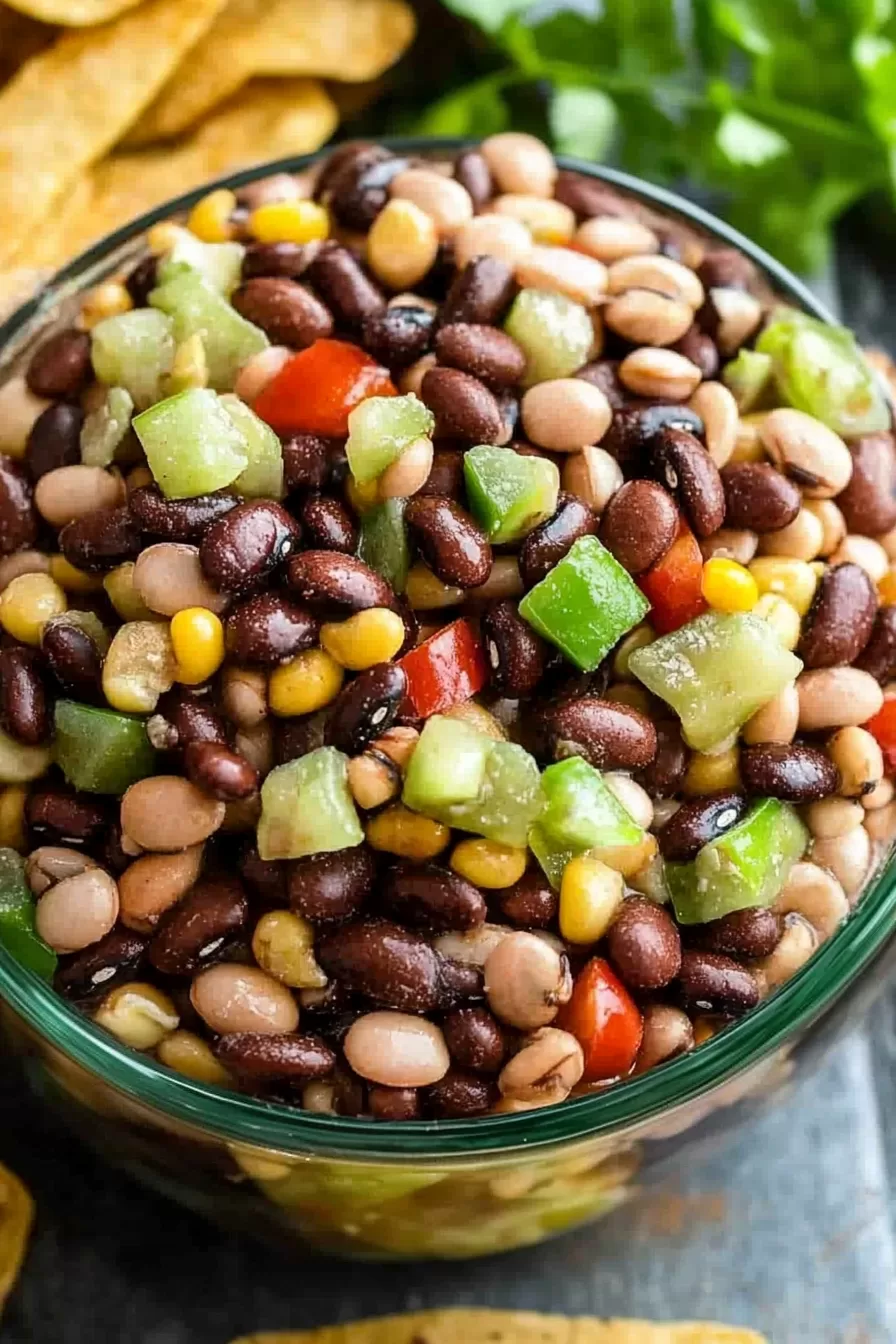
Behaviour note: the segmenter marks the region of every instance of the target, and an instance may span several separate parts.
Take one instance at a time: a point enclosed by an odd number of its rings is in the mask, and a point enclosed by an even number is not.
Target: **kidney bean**
[[[441,449],[434,452],[432,466],[426,481],[416,494],[420,496],[442,496],[458,500],[463,499],[464,489],[464,457],[461,451]]]
[[[677,925],[663,907],[643,896],[630,896],[623,902],[620,912],[607,933],[608,955],[627,986],[638,991],[657,990],[667,985],[678,975],[681,965],[681,941]]]
[[[512,886],[499,893],[499,903],[502,914],[509,923],[525,930],[547,928],[555,920],[559,907],[559,896],[539,870],[531,869]]]
[[[0,649],[0,720],[13,738],[27,746],[37,746],[47,738],[50,728],[47,694],[38,668],[35,650],[14,646]]]
[[[740,771],[744,786],[749,793],[774,797],[797,803],[813,802],[837,792],[839,785],[839,772],[825,752],[803,744],[764,743],[743,748],[740,757]]]
[[[704,434],[704,426],[701,417],[687,406],[676,403],[662,403],[646,404],[641,402],[622,407],[614,413],[613,420],[600,445],[617,460],[628,476],[642,474],[646,467],[653,439],[664,429],[679,429],[699,438]]]
[[[245,927],[249,913],[248,901],[239,881],[229,876],[198,882],[162,920],[152,938],[148,952],[150,962],[161,973],[179,976],[190,974],[220,957],[225,947]]]
[[[847,444],[852,460],[852,474],[848,483],[837,497],[837,504],[846,521],[848,531],[876,537],[890,530],[896,523],[896,450],[893,433],[877,433],[862,436]]]
[[[419,306],[396,304],[365,319],[362,329],[362,339],[365,350],[377,361],[392,370],[406,368],[420,358],[430,349],[435,320],[433,312]]]
[[[103,805],[95,798],[56,787],[36,788],[28,797],[25,810],[26,820],[33,839],[38,844],[67,845],[90,848],[101,842],[109,824],[109,818]]]
[[[720,528],[725,519],[725,493],[718,469],[706,450],[695,436],[686,430],[666,427],[656,435],[650,450],[652,465],[657,477],[679,500],[683,510],[696,535],[701,538],[708,537]]]
[[[117,507],[96,509],[65,525],[59,533],[59,547],[66,559],[75,567],[89,573],[103,573],[139,556],[142,544],[141,530],[127,505]]]
[[[339,326],[359,329],[366,319],[382,311],[387,303],[381,290],[369,277],[349,250],[334,242],[323,243],[306,273],[306,278],[320,294],[332,312]]]
[[[481,968],[441,955],[439,959],[440,985],[439,1008],[446,1011],[453,1009],[472,1000],[481,1000],[484,995],[484,978]],[[442,934],[441,938],[466,936],[455,934]]]
[[[313,434],[300,434],[286,440],[282,447],[285,481],[287,489],[320,489],[328,478],[330,447],[327,440]]]
[[[322,712],[291,720],[278,720],[274,723],[275,737],[275,759],[277,764],[282,764],[307,754],[323,745],[326,717]]]
[[[162,852],[173,852],[190,847],[206,839],[219,828],[224,818],[225,804],[210,798],[185,779],[172,775],[156,775],[132,784],[122,797],[120,818],[123,831],[144,849]]]
[[[759,987],[751,973],[737,962],[726,956],[710,952],[687,950],[682,953],[678,984],[685,1007],[692,1011],[717,1013],[733,1017],[741,1016],[759,1003]]]
[[[349,613],[380,606],[395,610],[396,602],[392,588],[380,575],[358,559],[335,552],[317,550],[302,552],[291,557],[287,566],[287,581],[301,598],[317,608],[333,607]]]
[[[871,637],[877,611],[877,595],[874,585],[865,570],[853,563],[845,563],[826,568],[816,590],[811,606],[804,619],[802,632],[797,651],[806,668],[829,667],[854,661],[865,647]]]
[[[457,369],[438,367],[429,369],[422,380],[420,397],[436,417],[436,436],[458,439],[471,444],[493,444],[502,440],[504,427],[500,409],[492,392],[480,380]]]
[[[241,268],[241,277],[244,282],[261,277],[283,277],[294,280],[304,273],[317,251],[314,245],[287,242],[267,243],[254,242],[246,246]]]
[[[27,474],[22,466],[4,454],[0,454],[0,556],[9,555],[26,547],[33,546],[38,536],[38,516],[33,503],[33,494]]]
[[[26,373],[26,381],[29,388],[35,395],[52,399],[75,400],[92,377],[90,333],[69,328],[52,335],[40,345],[31,357]]]
[[[394,155],[382,146],[370,144],[353,147],[354,152],[337,164],[325,186],[317,185],[328,197],[328,204],[335,217],[347,228],[366,232],[388,200],[388,188],[394,176],[408,168],[408,159]]]
[[[701,330],[694,322],[681,338],[671,346],[673,350],[683,355],[699,368],[704,380],[715,379],[720,367],[720,359],[719,352],[712,338]]]
[[[274,666],[315,645],[318,637],[320,623],[308,609],[280,593],[271,592],[260,594],[246,600],[231,609],[225,622],[226,644],[229,651],[238,662],[266,666]]]
[[[426,939],[388,920],[367,919],[332,930],[324,930],[315,941],[315,957],[327,974],[342,980],[351,991],[358,993],[379,1006],[415,1013],[429,1012],[439,1006],[441,996],[440,981],[440,960]],[[349,1056],[349,1061],[357,1071],[357,1065]]]
[[[283,507],[271,500],[251,500],[239,504],[209,526],[200,543],[199,557],[203,572],[213,585],[227,592],[238,593],[254,586],[266,579],[293,551],[298,543],[299,531],[297,523]]]
[[[498,1073],[507,1055],[507,1043],[504,1032],[497,1020],[486,1008],[479,1006],[455,1008],[446,1015],[442,1022],[442,1029],[448,1049],[454,1063],[462,1069],[477,1073]]]
[[[435,349],[440,365],[455,368],[473,376],[494,390],[514,387],[522,380],[526,365],[526,357],[520,346],[500,328],[484,324],[456,322],[441,326],[435,338]]]
[[[104,993],[116,985],[136,978],[145,955],[148,940],[131,930],[115,927],[104,938],[82,950],[61,959],[53,983],[56,990],[73,1001],[88,999],[100,991]]]
[[[442,1079],[427,1089],[426,1106],[429,1113],[438,1119],[462,1119],[484,1114],[495,1104],[500,1095],[495,1084],[481,1077],[451,1068]]]
[[[166,541],[193,542],[199,540],[210,524],[234,508],[239,502],[238,497],[224,490],[184,499],[167,499],[156,485],[142,486],[130,494],[128,504],[131,514],[141,529],[155,537]]]
[[[218,1059],[231,1073],[248,1080],[258,1081],[279,1079],[302,1080],[326,1077],[336,1066],[336,1055],[323,1039],[309,1033],[288,1032],[274,1033],[245,1031],[229,1033],[221,1036],[215,1044],[215,1053]]]
[[[453,278],[439,312],[439,323],[444,325],[456,323],[496,324],[504,316],[517,290],[511,267],[497,256],[481,255],[472,258]]]
[[[740,792],[724,791],[684,802],[664,825],[655,834],[664,859],[675,861],[688,861],[694,858],[702,847],[728,830],[743,818],[747,809],[747,798]]]
[[[486,920],[486,903],[478,888],[454,872],[431,864],[423,866],[400,863],[389,875],[384,892],[384,902],[388,912],[404,923],[436,932],[465,931],[478,926]]]
[[[48,407],[37,417],[29,434],[23,459],[34,482],[48,472],[64,466],[72,465],[81,461],[80,435],[84,417],[80,407],[63,402],[57,402]]]
[[[46,666],[62,690],[74,698],[93,703],[102,700],[102,659],[96,644],[88,632],[69,620],[52,620],[45,625],[41,638],[41,650]]]
[[[722,481],[725,493],[727,526],[737,529],[747,529],[760,533],[777,531],[789,525],[800,511],[802,496],[797,485],[768,463],[744,462],[725,467],[722,472]]]
[[[751,290],[757,282],[757,274],[755,264],[738,249],[733,247],[721,247],[708,250],[696,270],[698,277],[707,289],[720,287]]]
[[[194,1009],[212,1031],[223,1035],[238,1031],[264,1032],[272,1034],[294,1031],[298,1025],[299,1013],[293,996],[286,987],[257,967],[222,963],[203,970],[194,978],[190,991],[190,1001]]]
[[[756,907],[736,911],[716,920],[694,927],[689,933],[692,939],[700,949],[735,957],[753,959],[770,955],[778,944],[783,930],[783,920],[781,915],[773,909]]]
[[[157,286],[158,258],[152,254],[143,258],[130,272],[125,281],[125,286],[136,308],[147,306],[149,294]]]
[[[392,726],[397,719],[407,688],[407,678],[403,668],[391,663],[379,663],[363,671],[344,687],[330,708],[325,733],[325,742],[350,755],[357,755]]]
[[[544,711],[542,721],[550,755],[557,760],[581,754],[594,768],[601,770],[632,770],[645,768],[653,761],[657,750],[657,737],[654,725],[648,717],[630,706],[590,695],[585,695],[555,704]]]
[[[896,606],[884,606],[878,610],[869,640],[860,654],[854,661],[856,667],[868,672],[882,685],[896,676]]]
[[[271,908],[284,907],[288,904],[287,891],[287,865],[280,861],[262,860],[255,845],[250,843],[241,853],[237,862],[238,871],[251,896],[263,905]]]
[[[633,574],[640,574],[667,553],[678,531],[679,513],[674,501],[662,487],[650,481],[638,479],[627,482],[610,499],[601,518],[599,535],[602,542],[624,568]]]
[[[367,1097],[368,1108],[373,1119],[388,1122],[414,1120],[421,1118],[421,1104],[418,1089],[411,1087],[391,1087],[380,1085],[369,1086]]]
[[[307,497],[300,508],[298,517],[308,544],[313,548],[353,554],[357,545],[358,529],[351,515],[341,501],[333,497],[314,494]]]
[[[559,495],[555,513],[528,534],[523,542],[519,555],[519,566],[524,585],[528,589],[543,579],[567,553],[576,540],[587,535],[593,535],[597,530],[597,519],[591,509],[578,496],[563,492]]]
[[[678,722],[669,718],[654,722],[657,742],[656,754],[653,761],[646,767],[637,772],[635,777],[652,799],[672,798],[679,790],[687,770],[690,753],[682,738]]]
[[[323,924],[341,922],[356,914],[371,895],[377,875],[377,866],[372,852],[365,844],[348,850],[308,856],[293,862],[289,867],[288,888],[290,905],[295,912],[315,923]]]
[[[296,350],[304,349],[318,339],[330,336],[333,330],[333,320],[330,312],[306,286],[284,276],[260,276],[246,281],[235,289],[229,298],[233,307],[248,321],[261,328],[273,343],[285,345]]]
[[[438,578],[447,585],[466,589],[478,587],[487,580],[492,564],[492,549],[483,532],[468,513],[453,501],[445,497],[417,495],[409,500],[405,512],[405,521],[416,544]]]
[[[505,600],[493,604],[482,617],[481,626],[490,672],[490,685],[503,695],[516,699],[533,695],[544,673],[548,654],[548,646],[520,616],[515,601]]]
[[[225,802],[231,802],[250,797],[257,791],[259,783],[259,771],[244,757],[218,742],[194,741],[187,745],[184,754],[184,765],[187,776],[195,785],[211,796]]]
[[[161,750],[185,749],[191,742],[207,742],[227,745],[227,731],[223,720],[207,694],[192,688],[176,686],[160,698],[156,713],[148,721],[147,732],[154,746]]]

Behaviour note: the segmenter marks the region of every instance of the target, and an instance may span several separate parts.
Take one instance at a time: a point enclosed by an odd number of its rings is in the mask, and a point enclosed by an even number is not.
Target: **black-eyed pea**
[[[296,1031],[299,1019],[298,1006],[288,988],[256,966],[245,966],[229,963],[221,963],[201,971],[193,980],[190,995],[191,1004],[213,1032],[223,1034],[245,1031],[275,1033]]]
[[[199,1036],[192,1032],[179,1028],[163,1039],[156,1048],[156,1056],[161,1063],[176,1072],[197,1082],[221,1086],[233,1086],[233,1077],[216,1058],[209,1045]]]
[[[410,199],[392,198],[380,212],[372,224],[367,239],[367,262],[374,275],[390,288],[398,290],[412,288],[424,278],[434,263],[438,252],[438,234],[435,217]]]
[[[858,801],[838,796],[832,796],[810,804],[804,810],[804,818],[813,837],[820,840],[832,839],[845,835],[863,823],[864,819],[863,809]]]
[[[239,371],[234,386],[234,392],[243,401],[251,406],[261,393],[292,356],[294,352],[284,345],[271,345],[249,358]]]
[[[645,830],[651,829],[654,817],[654,804],[646,790],[629,775],[621,772],[610,772],[604,775],[605,782],[634,821]]]
[[[602,310],[602,317],[608,328],[625,340],[640,345],[648,342],[654,347],[668,347],[681,339],[691,326],[693,319],[692,309],[684,302],[646,288],[631,288],[613,297]]]
[[[57,468],[44,474],[37,483],[34,493],[34,502],[42,517],[55,528],[60,528],[97,510],[112,508],[124,502],[125,492],[124,484],[120,475],[102,468],[81,463]]]
[[[116,986],[103,1000],[94,1014],[94,1021],[113,1035],[123,1044],[138,1050],[156,1049],[164,1039],[179,1027],[179,1016],[173,1001],[154,985],[136,981]]]
[[[128,622],[119,627],[110,645],[103,664],[102,675],[103,692],[110,706],[114,709],[129,713],[149,714],[155,709],[161,695],[173,687],[177,669],[177,663],[168,627],[164,623],[137,620]]]
[[[377,494],[380,499],[401,498],[408,498],[417,493],[426,483],[432,470],[433,458],[433,442],[424,436],[412,443],[382,474],[377,480]]]
[[[203,573],[198,547],[184,543],[159,543],[143,550],[137,560],[133,573],[133,584],[138,596],[151,611],[172,617],[182,609],[200,607],[219,615],[226,609],[229,599],[225,594],[212,587]]]
[[[520,407],[523,427],[527,437],[533,444],[551,451],[578,453],[584,446],[596,444],[606,432],[612,419],[612,410],[604,393],[594,385],[578,378],[563,378],[540,382],[525,392]]]
[[[433,939],[433,948],[444,957],[465,966],[483,968],[496,947],[512,932],[510,926],[485,922],[465,932],[450,931],[439,935]]]
[[[505,215],[489,213],[476,216],[460,228],[453,237],[456,266],[461,270],[477,257],[491,257],[503,262],[513,271],[524,256],[531,250],[533,243],[531,231],[521,220]]]
[[[31,391],[22,375],[16,375],[5,382],[0,389],[0,453],[15,459],[20,459],[24,456],[29,434],[36,420],[52,404],[50,400],[38,396]]]
[[[766,621],[772,628],[782,646],[790,650],[796,649],[801,633],[801,617],[799,611],[785,598],[773,593],[769,592],[762,595],[752,611],[753,615]]]
[[[563,490],[574,495],[596,512],[601,513],[609,501],[624,483],[623,474],[618,462],[605,450],[595,446],[586,446],[580,452],[573,454],[564,463],[561,476]]]
[[[99,867],[93,866],[64,878],[48,888],[40,898],[35,909],[35,928],[39,936],[55,951],[61,954],[77,952],[99,941],[113,928],[119,913],[119,894],[117,884],[111,876]]]
[[[881,709],[883,702],[883,690],[869,673],[850,667],[826,667],[803,672],[797,680],[800,708],[799,729],[804,732],[811,732],[863,724]]]
[[[683,1011],[669,1004],[654,1003],[648,1005],[644,1013],[642,1042],[635,1063],[634,1074],[638,1075],[663,1062],[688,1052],[694,1047],[694,1032],[692,1022]]]
[[[610,216],[597,216],[586,220],[579,226],[574,239],[576,248],[608,265],[628,257],[658,253],[660,245],[659,240],[654,232],[644,224],[634,219]]]
[[[572,994],[572,981],[567,960],[545,941],[530,933],[513,931],[504,935],[488,956],[484,966],[486,997],[493,1012],[503,1023],[523,1030],[533,1030],[549,1024]]]
[[[759,535],[755,532],[745,528],[722,528],[700,542],[700,549],[705,561],[716,556],[733,560],[746,567],[756,555],[760,540]]]
[[[500,132],[485,138],[480,147],[480,151],[500,192],[520,192],[547,198],[552,196],[557,170],[553,156],[545,144],[534,136],[519,132]]]
[[[823,423],[801,411],[790,408],[779,408],[765,414],[759,426],[760,439],[771,461],[785,474],[797,481],[809,499],[831,499],[846,487],[852,475],[852,458],[844,441]]]
[[[875,584],[879,583],[887,573],[889,566],[889,559],[885,550],[878,542],[869,537],[858,534],[847,534],[829,558],[830,565],[852,563],[861,567]]]
[[[439,1027],[424,1019],[395,1011],[378,1011],[363,1015],[352,1024],[343,1042],[343,1048],[347,1061],[355,1072],[371,1082],[392,1087],[418,1087],[432,1085],[444,1077],[450,1067],[450,1058],[444,1037]]]
[[[693,310],[700,307],[704,299],[703,285],[695,272],[677,261],[663,255],[643,255],[630,257],[614,262],[608,269],[608,293],[617,295],[631,289],[641,289],[653,291],[684,303]]]
[[[874,791],[884,776],[884,764],[882,751],[876,739],[864,728],[853,725],[839,729],[827,742],[827,752],[840,774],[840,793],[846,798],[860,798]]]
[[[349,760],[347,770],[347,780],[353,799],[362,810],[374,810],[397,797],[401,790],[401,775],[393,763],[379,753],[369,750]]]
[[[820,522],[822,529],[822,539],[817,554],[826,558],[833,554],[845,538],[847,530],[845,519],[837,504],[831,499],[806,499],[803,507]]]
[[[734,355],[756,330],[762,318],[762,306],[758,298],[744,289],[724,286],[711,288],[707,291],[708,329],[723,356]]]
[[[292,988],[303,989],[320,989],[328,983],[327,976],[315,960],[313,951],[314,929],[308,921],[288,910],[279,909],[266,912],[256,924],[252,939],[252,951],[259,966],[278,981]]]
[[[704,443],[712,459],[720,470],[732,459],[737,441],[739,426],[739,414],[737,404],[732,393],[723,383],[716,381],[706,381],[699,385],[687,403],[702,419],[704,426]]]
[[[842,835],[830,839],[813,841],[809,856],[813,863],[829,870],[838,880],[851,904],[857,896],[867,876],[871,862],[871,837],[863,824]]]
[[[784,916],[795,913],[803,917],[813,928],[818,936],[818,941],[823,941],[830,937],[849,912],[849,902],[842,886],[834,875],[814,862],[798,862],[791,870],[786,883],[776,899],[773,908],[779,915]]]
[[[503,1097],[515,1101],[546,1103],[563,1101],[581,1078],[584,1071],[584,1057],[580,1044],[570,1032],[551,1027],[543,1027],[524,1039],[519,1051],[505,1064],[498,1077],[498,1085]]]
[[[791,913],[785,917],[784,931],[776,947],[769,955],[754,962],[752,966],[753,971],[763,977],[765,989],[769,992],[790,979],[812,956],[819,944],[818,936],[813,926],[802,915]]]
[[[806,507],[802,507],[791,523],[778,530],[764,533],[759,540],[759,551],[761,555],[790,557],[804,561],[811,561],[821,554],[824,541],[824,528],[820,519]]]
[[[765,451],[759,433],[759,426],[766,412],[742,414],[739,419],[734,447],[728,462],[733,465],[744,463],[761,462],[765,460]]]
[[[744,726],[741,734],[744,742],[748,745],[763,743],[775,743],[788,744],[792,742],[796,734],[799,718],[799,698],[795,683],[790,683],[755,713]]]
[[[891,802],[885,806],[867,813],[864,825],[867,832],[873,843],[880,847],[889,846],[896,837],[896,802]]]
[[[59,882],[82,873],[87,869],[98,867],[94,859],[80,851],[63,846],[41,846],[29,853],[25,866],[26,880],[31,891],[35,897],[39,897],[51,887]]]
[[[624,357],[619,366],[619,378],[628,390],[644,397],[654,397],[673,402],[688,400],[702,380],[701,370],[685,357],[672,350],[653,346],[641,346]]]
[[[427,168],[408,168],[393,177],[389,189],[391,198],[411,202],[432,220],[440,237],[450,237],[473,217],[472,201],[466,189],[458,182]],[[405,287],[403,283],[396,283],[395,288]],[[416,281],[406,281],[410,285]]]
[[[862,808],[867,812],[872,812],[888,806],[896,795],[896,786],[891,778],[883,777],[872,791],[862,796],[861,801]]]
[[[521,287],[542,289],[563,294],[574,301],[588,307],[595,306],[606,292],[607,282],[607,269],[600,261],[567,248],[540,244],[533,246],[517,263],[514,276]]]

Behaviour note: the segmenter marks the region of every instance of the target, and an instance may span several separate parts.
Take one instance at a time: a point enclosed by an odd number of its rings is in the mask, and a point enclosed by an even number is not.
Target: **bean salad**
[[[850,333],[780,303],[750,259],[597,179],[563,169],[533,136],[502,132],[444,162],[358,141],[337,147],[313,172],[209,192],[186,217],[152,226],[141,261],[93,288],[0,388],[0,942],[117,1040],[185,1076],[315,1112],[398,1121],[464,1118],[539,1107],[618,1083],[697,1047],[793,976],[849,914],[896,832],[896,456],[888,400]]]

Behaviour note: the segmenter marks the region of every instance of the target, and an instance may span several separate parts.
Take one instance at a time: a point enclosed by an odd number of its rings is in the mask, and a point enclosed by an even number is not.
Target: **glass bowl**
[[[116,1043],[0,948],[0,1022],[32,1085],[95,1150],[153,1187],[214,1219],[292,1246],[369,1258],[467,1257],[527,1245],[606,1213],[629,1196],[699,1158],[707,1142],[740,1124],[808,1069],[835,1034],[858,1019],[887,980],[896,960],[891,940],[896,912],[896,875],[892,859],[880,871],[847,921],[787,983],[752,1012],[689,1054],[603,1092],[539,1110],[463,1121],[384,1123],[303,1112],[191,1081]],[[142,234],[151,224],[191,207],[208,189],[207,185],[168,202],[101,241],[58,273],[44,289],[0,325],[0,379],[88,287],[139,258]],[[832,316],[794,276],[739,233],[681,197],[626,175],[569,158],[559,163],[628,192],[646,207],[683,222],[692,230],[745,252],[781,297],[828,322]],[[221,178],[215,185],[237,188],[275,172],[306,170],[320,155],[284,159]],[[458,142],[393,140],[390,147],[411,153],[454,153]]]

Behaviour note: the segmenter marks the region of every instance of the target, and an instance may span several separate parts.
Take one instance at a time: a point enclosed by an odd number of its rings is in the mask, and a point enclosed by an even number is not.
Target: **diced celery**
[[[336,851],[357,846],[363,841],[364,835],[347,782],[347,756],[332,747],[322,747],[269,771],[261,790],[262,811],[256,832],[259,855],[266,860],[299,858],[309,854]]]
[[[391,498],[363,513],[360,520],[360,535],[358,549],[358,557],[389,582],[396,593],[404,593],[410,564],[410,552],[407,529],[404,521],[405,499]]]
[[[558,467],[548,459],[522,455],[511,449],[481,445],[468,450],[463,457],[466,491],[471,511],[493,543],[502,544],[518,541],[556,511],[560,480]]]
[[[207,359],[210,385],[220,391],[232,391],[240,367],[252,356],[268,346],[269,342],[263,331],[243,318],[219,292],[196,271],[186,270],[154,290],[149,297],[149,304],[172,317],[174,337],[178,343],[197,333],[201,335]]]
[[[10,848],[0,848],[0,941],[16,960],[46,980],[52,979],[57,963],[56,953],[36,934],[34,919],[34,900],[26,879],[24,861],[16,851]]]
[[[419,438],[431,435],[435,423],[433,414],[414,394],[394,397],[369,397],[354,408],[348,415],[349,436],[345,446],[350,469],[355,479],[360,485],[374,480]]]
[[[466,802],[479,796],[484,781],[491,740],[468,724],[460,720],[434,714],[426,723],[409,762],[402,796],[405,805],[426,815],[434,815],[451,805]]]
[[[247,498],[266,498],[280,500],[284,493],[284,477],[281,441],[275,432],[253,412],[251,408],[234,394],[223,394],[219,400],[244,438],[250,463],[232,484],[236,492]]]
[[[561,294],[542,289],[522,289],[514,301],[504,324],[505,330],[524,350],[527,360],[524,383],[527,387],[546,380],[569,376],[587,362],[595,337],[592,319],[586,308]]]
[[[791,868],[804,854],[809,838],[807,830],[791,806],[776,799],[764,799],[755,803],[741,822],[703,847],[691,863],[666,862],[666,879],[678,920],[682,924],[706,923],[741,909],[771,905],[785,884]]]
[[[242,262],[246,250],[239,242],[205,243],[190,233],[185,231],[177,240],[169,253],[159,260],[157,274],[158,284],[163,285],[187,271],[196,271],[216,290],[226,297],[240,283]]]
[[[152,308],[140,308],[102,320],[91,331],[91,355],[93,367],[99,381],[110,387],[124,388],[130,395],[136,409],[141,410],[153,404],[161,395],[162,379],[171,369],[176,343],[171,318]]]
[[[722,370],[722,380],[732,393],[742,414],[748,413],[758,406],[771,386],[773,371],[773,362],[770,355],[745,347],[739,353],[736,358],[728,362]]]
[[[75,789],[87,792],[121,795],[134,783],[152,774],[156,765],[156,753],[148,740],[144,719],[109,710],[89,706],[73,700],[61,699],[55,705],[55,759],[66,778]]]
[[[245,437],[217,395],[209,389],[188,389],[151,407],[134,419],[133,427],[145,451],[149,467],[158,485],[168,498],[184,498],[215,491],[231,484],[249,465],[249,454]]]
[[[536,631],[556,645],[569,660],[582,670],[593,671],[620,638],[641,621],[649,609],[649,603],[628,573],[595,536],[587,536],[577,540],[568,553],[541,582],[535,585],[519,603],[519,612]]]
[[[853,335],[848,329],[827,324],[794,309],[779,308],[756,342],[756,350],[771,357],[776,381],[784,400],[790,405],[819,419],[836,432],[847,437],[890,429],[890,409],[877,378],[865,359]]]
[[[803,667],[800,659],[782,646],[770,624],[748,613],[708,612],[630,655],[630,670],[649,690],[667,702],[679,716],[686,741],[696,750],[707,751],[725,739],[797,676]]]
[[[491,743],[487,758],[484,780],[478,798],[446,808],[441,820],[450,825],[504,844],[521,848],[526,845],[528,833],[543,808],[543,797],[538,767],[530,754],[517,744],[488,739]]]
[[[130,428],[132,414],[134,410],[134,402],[129,392],[121,387],[110,387],[101,406],[87,415],[83,423],[80,436],[81,459],[84,464],[105,467],[112,463],[118,448],[124,440]]]
[[[595,848],[620,848],[638,844],[643,838],[643,830],[632,818],[598,772],[580,757],[571,757],[548,767],[541,776],[546,807],[529,833],[529,845],[552,884],[558,888],[566,864],[573,855]]]

